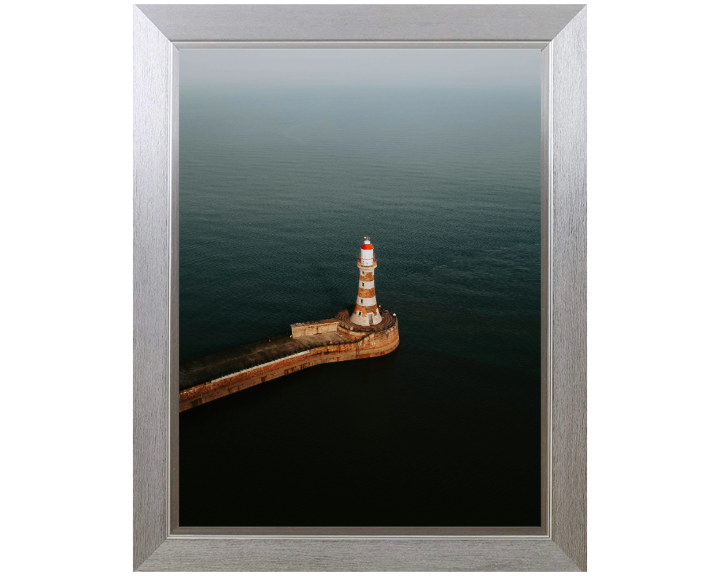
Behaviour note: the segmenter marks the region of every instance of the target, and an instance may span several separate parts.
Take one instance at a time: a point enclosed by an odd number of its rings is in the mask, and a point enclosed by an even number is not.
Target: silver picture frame
[[[586,6],[573,5],[135,5],[134,12],[134,541],[133,569],[143,571],[586,571]],[[305,527],[193,529],[179,526],[178,495],[179,354],[178,193],[178,52],[187,48],[448,48],[538,48],[542,56],[542,303],[543,440],[542,525],[538,528]]]

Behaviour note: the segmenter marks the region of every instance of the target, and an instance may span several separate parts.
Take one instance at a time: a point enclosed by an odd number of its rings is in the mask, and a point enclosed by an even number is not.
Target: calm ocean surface
[[[331,317],[356,299],[358,275],[356,259],[363,236],[370,235],[377,254],[376,287],[378,302],[398,315],[401,335],[398,350],[382,358],[314,367],[180,414],[180,525],[394,525],[540,525],[540,90],[536,87],[467,86],[438,87],[332,86],[181,88],[180,100],[180,361],[289,330],[290,323]]]

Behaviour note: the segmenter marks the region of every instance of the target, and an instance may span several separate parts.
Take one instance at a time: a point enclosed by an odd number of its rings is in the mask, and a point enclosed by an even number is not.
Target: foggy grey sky
[[[464,84],[536,86],[540,84],[540,50],[434,49],[277,49],[198,50],[182,49],[180,53],[180,85],[184,87],[235,84],[259,85],[302,84],[341,84],[350,85],[373,84]]]

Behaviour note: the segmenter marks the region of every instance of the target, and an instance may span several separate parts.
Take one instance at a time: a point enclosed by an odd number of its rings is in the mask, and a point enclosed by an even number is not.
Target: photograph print
[[[532,530],[543,522],[543,468],[541,278],[541,58],[539,49],[184,49],[179,52],[179,307],[180,314],[179,527],[484,527]]]

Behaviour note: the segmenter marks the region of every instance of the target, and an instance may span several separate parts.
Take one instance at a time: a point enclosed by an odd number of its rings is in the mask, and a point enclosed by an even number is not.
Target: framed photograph
[[[581,5],[334,5],[139,5],[134,8],[134,565],[136,571],[586,571],[586,8]]]

